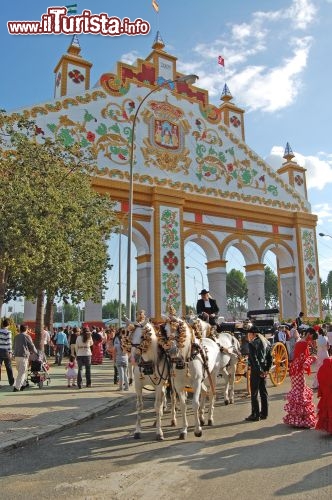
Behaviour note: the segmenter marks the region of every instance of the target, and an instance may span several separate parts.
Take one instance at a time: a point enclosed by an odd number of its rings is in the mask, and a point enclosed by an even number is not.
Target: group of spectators
[[[292,387],[286,397],[286,403],[284,407],[286,414],[283,419],[284,423],[298,428],[314,428],[332,433],[332,359],[331,355],[332,345],[332,324],[324,324],[311,327],[302,324],[303,313],[300,313],[299,318],[291,323],[290,327],[283,325],[279,326],[273,337],[273,342],[283,342],[287,347],[289,358],[289,373]],[[266,386],[266,377],[272,364],[271,347],[264,335],[260,334],[259,329],[252,327],[248,334],[248,361],[251,369],[250,378],[251,400],[251,414],[245,419],[250,422],[268,418],[268,396]],[[311,366],[315,362],[316,371],[311,388],[307,386],[305,375],[311,375]],[[319,401],[316,409],[313,399],[313,390],[317,390]],[[260,406],[258,399],[258,393],[260,397]]]
[[[98,327],[65,327],[55,328],[52,334],[46,326],[41,334],[46,358],[50,356],[55,356],[54,364],[62,366],[64,358],[69,358],[65,364],[68,386],[76,386],[82,389],[82,371],[84,366],[85,370],[86,387],[91,387],[91,365],[102,364],[105,355],[112,359],[116,350],[113,341],[116,333],[114,329],[105,330]],[[27,386],[27,372],[30,360],[39,355],[33,341],[36,335],[25,325],[20,325],[19,330],[12,342],[12,333],[9,328],[10,322],[8,318],[4,318],[1,323],[0,334],[0,375],[2,364],[5,365],[9,384],[15,392],[24,390]],[[12,364],[12,357],[15,357],[17,375],[15,380]],[[114,369],[114,383],[119,383],[116,363]]]

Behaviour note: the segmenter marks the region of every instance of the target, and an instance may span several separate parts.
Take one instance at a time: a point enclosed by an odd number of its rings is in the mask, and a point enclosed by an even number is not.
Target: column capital
[[[295,266],[287,266],[289,267],[279,268],[279,273],[280,275],[287,274],[294,274],[295,272],[295,268],[296,270]]]
[[[151,254],[143,254],[145,255],[140,255],[136,257],[137,263],[138,264],[150,263],[151,261]]]
[[[265,267],[265,264],[257,263],[253,264],[246,265],[244,266],[246,271],[246,272],[259,271],[264,271]]]
[[[210,269],[221,268],[225,268],[228,261],[226,260],[217,260],[213,261],[210,261],[206,263],[208,271]]]

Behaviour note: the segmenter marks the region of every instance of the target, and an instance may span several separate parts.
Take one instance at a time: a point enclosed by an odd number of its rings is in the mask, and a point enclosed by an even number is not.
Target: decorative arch
[[[294,254],[292,248],[287,243],[283,241],[277,242],[273,239],[269,239],[262,244],[260,248],[260,261],[263,262],[265,256],[268,251],[270,251],[274,253],[278,259],[280,267],[288,267],[294,265]]]
[[[201,247],[204,251],[207,257],[208,261],[219,259],[220,252],[219,251],[220,244],[217,238],[209,231],[204,231],[204,234],[198,232],[193,229],[189,229],[191,230],[184,231],[183,237],[185,245],[189,242],[194,242]]]
[[[221,258],[226,260],[226,254],[229,248],[233,246],[239,250],[242,254],[244,258],[246,266],[260,262],[261,262],[259,257],[260,253],[258,244],[251,238],[247,236],[239,236],[232,234],[224,239],[221,245]]]

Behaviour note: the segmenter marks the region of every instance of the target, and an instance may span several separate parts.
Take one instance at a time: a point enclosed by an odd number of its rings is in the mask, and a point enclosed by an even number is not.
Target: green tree
[[[100,194],[91,188],[91,176],[94,172],[90,157],[81,152],[79,147],[65,148],[61,142],[53,142],[47,139],[37,143],[36,136],[27,125],[21,133],[17,133],[6,121],[2,128],[10,138],[9,142],[1,147],[0,187],[5,193],[0,202],[0,308],[9,284],[14,295],[20,293],[29,298],[37,298],[37,344],[40,344],[40,336],[43,326],[45,294],[53,304],[54,297],[71,299],[73,303],[88,299],[98,300],[105,286],[108,263],[106,240],[110,233],[117,225],[113,202],[106,196]]]
[[[265,280],[264,284],[265,288],[265,307],[268,308],[276,307],[278,303],[278,280],[277,276],[269,266],[265,266],[264,273],[265,271]]]
[[[102,318],[105,319],[113,318],[118,318],[119,302],[116,298],[104,304],[102,308]],[[124,313],[126,309],[124,304],[122,304],[122,309],[123,313]]]
[[[240,270],[233,269],[226,275],[226,289],[228,309],[235,317],[239,311],[244,309],[244,304],[247,299],[247,294],[248,292],[246,279],[244,275]]]

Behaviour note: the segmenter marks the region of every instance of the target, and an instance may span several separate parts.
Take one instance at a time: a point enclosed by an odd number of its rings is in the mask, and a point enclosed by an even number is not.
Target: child
[[[66,370],[66,376],[68,383],[68,387],[75,386],[76,386],[77,370],[77,366],[75,356],[71,355],[70,354],[68,365],[67,363]]]
[[[123,391],[121,390],[129,391],[128,370],[128,355],[123,348],[122,343],[122,337],[126,331],[123,329],[119,329],[116,334],[113,341],[115,361],[118,370],[119,380],[119,389],[117,390]]]

